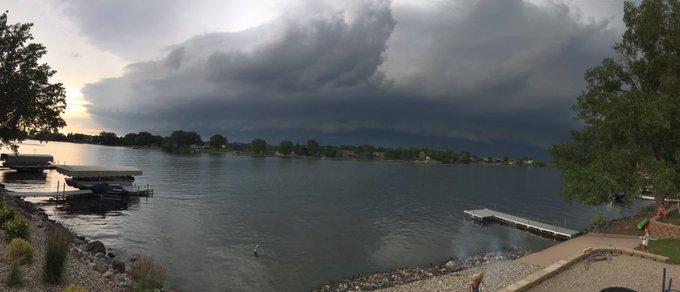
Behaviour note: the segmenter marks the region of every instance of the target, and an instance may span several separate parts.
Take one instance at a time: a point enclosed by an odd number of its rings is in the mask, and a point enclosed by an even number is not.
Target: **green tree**
[[[187,131],[177,130],[173,132],[172,131],[171,135],[165,138],[162,145],[162,149],[166,151],[170,151],[189,152],[189,147],[192,145],[202,145],[203,141],[198,133],[191,131]]]
[[[221,148],[222,146],[227,144],[227,138],[221,135],[217,134],[216,134],[212,136],[211,137],[208,143],[210,147],[215,148]]]
[[[319,143],[315,140],[313,139],[309,139],[306,144],[307,152],[308,150],[309,155],[314,156],[319,156],[320,152],[320,147]]]
[[[278,152],[279,152],[284,155],[290,155],[293,150],[294,145],[293,144],[291,141],[285,140],[283,141],[281,141],[279,145]]]
[[[605,58],[601,64],[588,70],[585,75],[588,87],[578,98],[573,108],[578,118],[584,122],[583,129],[571,131],[571,142],[552,146],[551,151],[555,165],[563,169],[564,180],[561,191],[564,198],[594,205],[606,201],[610,193],[623,191],[629,194],[638,194],[641,189],[650,187],[654,189],[658,204],[662,202],[665,195],[677,193],[680,185],[680,97],[680,0],[651,0],[642,2],[637,6],[631,2],[624,3],[624,19],[627,29],[621,41],[614,46],[619,58]]]
[[[66,109],[65,90],[61,83],[49,83],[49,78],[56,73],[47,63],[39,64],[38,62],[47,52],[46,47],[38,43],[27,43],[34,38],[30,32],[33,24],[29,23],[8,24],[7,12],[0,14],[0,118],[0,145],[10,147],[13,151],[17,151],[18,147],[13,141],[22,141],[30,134],[49,133],[56,133],[58,129],[67,125],[60,115]]]
[[[266,141],[264,139],[256,138],[251,141],[250,146],[251,151],[255,153],[255,154],[262,155],[266,153],[267,145]]]

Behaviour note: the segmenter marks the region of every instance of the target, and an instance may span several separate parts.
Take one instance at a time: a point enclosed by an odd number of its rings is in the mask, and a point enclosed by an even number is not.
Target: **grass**
[[[672,211],[674,212],[667,214],[668,215],[664,218],[657,221],[661,222],[668,223],[675,225],[680,226],[680,213],[679,215],[676,211]]]
[[[677,247],[680,246],[680,239],[661,239],[651,240],[648,247],[650,253],[669,257],[668,263],[673,264],[680,264],[680,249]],[[641,246],[634,248],[637,250],[641,250]]]
[[[48,236],[47,241],[45,262],[43,267],[42,278],[45,283],[56,284],[61,282],[64,268],[67,256],[73,237],[72,233],[66,228],[59,225],[52,224],[48,228]]]
[[[596,213],[592,219],[591,218],[591,223],[594,224],[598,224],[603,223],[607,221],[607,218],[601,213]]]
[[[163,287],[162,283],[163,283],[166,271],[162,266],[154,262],[153,258],[143,254],[139,259],[136,260],[129,272],[130,277],[136,282],[131,288],[132,291],[144,291],[157,289]]]

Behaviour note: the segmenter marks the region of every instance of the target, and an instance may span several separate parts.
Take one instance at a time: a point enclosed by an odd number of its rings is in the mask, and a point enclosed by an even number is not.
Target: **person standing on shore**
[[[644,228],[645,232],[646,233],[642,236],[639,237],[642,239],[642,245],[641,250],[644,252],[648,253],[648,245],[650,236],[649,232],[649,228],[648,226]]]
[[[483,282],[484,272],[476,272],[472,277],[472,279],[469,285],[469,292],[479,292],[481,287],[479,286],[484,285],[485,290],[488,290],[488,288]]]

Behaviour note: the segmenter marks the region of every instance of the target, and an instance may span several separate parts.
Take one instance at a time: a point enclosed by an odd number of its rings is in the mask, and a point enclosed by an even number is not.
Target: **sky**
[[[67,92],[66,126],[61,132],[97,134],[103,130],[121,135],[146,131],[165,136],[175,130],[196,131],[206,140],[215,133],[228,137],[229,141],[248,142],[254,138],[263,138],[272,145],[284,140],[302,143],[315,138],[320,144],[443,148],[494,156],[504,155],[546,158],[551,145],[569,140],[569,130],[581,127],[570,108],[585,87],[584,72],[606,57],[616,57],[612,48],[626,29],[622,21],[623,0],[516,0],[448,1],[444,0],[252,1],[208,0],[186,1],[23,0],[19,1],[0,0],[2,10],[8,10],[9,23],[33,23],[34,41],[45,45],[49,53],[42,59],[58,72],[51,81],[63,83]]]

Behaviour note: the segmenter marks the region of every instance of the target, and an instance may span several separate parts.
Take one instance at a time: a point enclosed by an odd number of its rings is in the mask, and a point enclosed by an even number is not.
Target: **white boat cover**
[[[127,176],[131,176],[142,175],[142,170],[138,168],[131,166],[108,166],[86,165],[57,165],[56,167],[58,172],[66,176],[75,177],[106,177]]]

